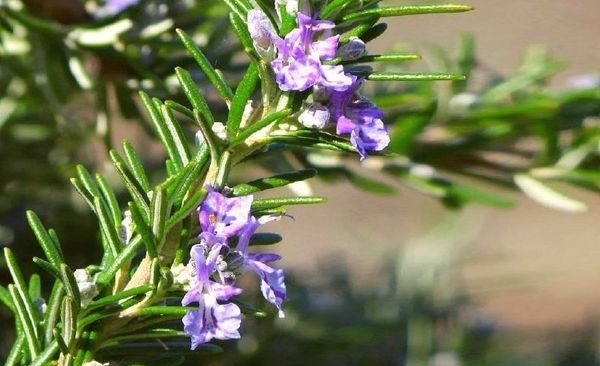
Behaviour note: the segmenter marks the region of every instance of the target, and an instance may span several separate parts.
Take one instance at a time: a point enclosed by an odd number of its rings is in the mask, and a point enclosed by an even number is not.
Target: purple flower
[[[199,209],[199,217],[201,228],[203,233],[209,233],[215,236],[219,240],[223,241],[236,235],[247,225],[250,218],[250,206],[253,200],[251,196],[228,198],[220,193],[211,188]]]
[[[349,87],[352,81],[350,77],[343,73],[343,66],[323,65],[322,61],[329,60],[335,57],[339,39],[338,35],[332,36],[331,31],[335,26],[334,22],[319,20],[298,12],[297,16],[298,27],[286,35],[284,40],[278,37],[274,39],[278,52],[277,58],[271,62],[280,89],[287,91],[292,90],[303,91],[317,84],[323,84],[335,90],[343,90]]]
[[[268,264],[279,259],[278,255],[269,253],[261,254],[247,252],[250,238],[261,224],[279,218],[274,216],[257,219],[251,215],[252,196],[235,197],[230,198],[210,188],[209,192],[199,209],[199,220],[202,231],[199,236],[200,244],[192,246],[190,264],[194,275],[190,282],[190,288],[181,301],[184,306],[194,303],[198,303],[198,310],[189,311],[183,318],[184,329],[192,338],[192,349],[212,339],[232,339],[241,337],[238,330],[241,322],[240,310],[238,306],[227,302],[234,296],[238,295],[243,291],[234,286],[236,275],[250,270],[256,272],[261,279],[261,291],[264,297],[279,309],[279,315],[283,316],[281,309],[282,303],[286,296],[283,270],[271,268]],[[228,240],[237,238],[237,247],[232,251],[228,245]]]
[[[336,122],[336,133],[341,135],[350,134],[350,138],[353,145],[359,153],[362,160],[367,157],[369,151],[381,151],[388,145],[390,140],[385,127],[381,119],[384,112],[371,102],[357,93],[362,83],[362,79],[354,77],[352,86],[343,92],[332,90],[329,94],[329,107],[332,120]]]
[[[284,317],[284,313],[282,310],[282,304],[286,297],[286,287],[284,281],[284,271],[281,269],[275,269],[267,265],[282,258],[278,255],[273,253],[249,253],[247,251],[250,239],[260,225],[273,220],[279,219],[279,216],[266,216],[258,219],[251,217],[251,221],[240,236],[236,250],[241,256],[243,260],[243,265],[242,270],[247,271],[249,270],[255,272],[261,280],[261,291],[265,299],[277,307],[279,311],[279,317]]]
[[[188,311],[183,318],[184,329],[192,338],[191,348],[195,349],[198,345],[209,341],[213,338],[222,339],[235,339],[240,337],[238,330],[241,322],[240,308],[234,304],[220,304],[216,301],[227,301],[232,297],[240,294],[242,290],[231,285],[219,283],[211,280],[211,275],[216,271],[221,251],[228,248],[225,244],[216,242],[208,243],[204,243],[192,246],[191,255],[195,270],[195,276],[192,281],[191,287],[182,300],[182,305],[186,306],[192,303],[198,303],[198,310]],[[217,238],[208,234],[212,239]]]
[[[108,10],[112,13],[116,14],[121,12],[125,10],[129,7],[139,2],[139,0],[107,0],[105,5]]]
[[[190,311],[183,317],[184,331],[191,335],[191,349],[194,350],[199,345],[207,342],[214,338],[223,340],[228,339],[240,339],[239,329],[241,322],[241,313],[239,307],[234,304],[219,304],[214,296],[207,294],[203,294],[199,304],[199,310]]]

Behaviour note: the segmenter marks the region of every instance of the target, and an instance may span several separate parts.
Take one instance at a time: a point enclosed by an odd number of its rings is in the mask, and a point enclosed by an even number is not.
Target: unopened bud
[[[367,50],[366,45],[360,38],[356,37],[351,37],[347,43],[343,44],[338,48],[337,52],[337,56],[342,58],[343,61],[349,61],[356,60],[368,54]]]
[[[122,243],[125,245],[129,243],[133,235],[133,221],[131,216],[131,212],[128,210],[126,210],[123,215],[124,216],[120,226],[119,237]]]
[[[223,123],[219,122],[215,122],[212,127],[212,131],[213,131],[216,137],[223,141],[227,140],[227,131],[226,127]]]
[[[254,45],[257,52],[263,59],[270,61],[274,59],[276,55],[276,49],[272,39],[275,35],[275,31],[271,22],[267,16],[260,10],[253,9],[249,11],[247,19],[248,25],[248,29],[253,40]]]
[[[317,102],[323,103],[328,101],[330,96],[330,92],[326,87],[318,85],[313,86],[313,92],[312,96],[314,101]]]
[[[89,273],[84,269],[78,269],[74,271],[74,276],[80,293],[81,303],[81,307],[86,307],[93,299],[93,298],[99,294],[97,287]]]
[[[299,10],[299,1],[297,0],[276,0],[275,4],[277,12],[281,19],[280,8],[282,6],[284,6],[287,13],[291,15],[295,16]]]
[[[304,111],[303,110],[298,118],[299,122],[306,127],[311,128],[321,129],[325,127],[329,123],[330,115],[328,108],[319,103],[314,102],[309,105]]]

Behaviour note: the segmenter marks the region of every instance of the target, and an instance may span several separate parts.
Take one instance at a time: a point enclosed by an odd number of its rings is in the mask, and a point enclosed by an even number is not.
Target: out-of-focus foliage
[[[449,207],[459,207],[466,203],[475,202],[497,206],[508,206],[510,202],[490,188],[490,184],[498,186],[519,189],[539,203],[557,209],[576,212],[587,209],[584,204],[551,187],[553,181],[563,181],[587,190],[598,191],[600,184],[600,176],[594,167],[598,162],[598,142],[600,138],[600,83],[598,74],[583,75],[562,87],[551,86],[552,77],[565,65],[539,47],[532,47],[525,54],[521,65],[514,75],[500,75],[477,61],[474,39],[465,34],[460,39],[455,55],[439,47],[432,47],[424,59],[435,69],[469,76],[467,80],[432,83],[402,83],[377,84],[374,101],[385,110],[392,138],[390,145],[391,156],[374,157],[366,162],[365,166],[399,178],[408,185],[426,194],[439,198]],[[392,188],[349,173],[346,162],[339,154],[310,152],[303,159],[309,166],[318,168],[321,176],[346,177],[357,186],[381,193],[389,193]],[[413,68],[396,66],[392,71],[408,71]],[[461,176],[470,178],[467,185]],[[486,182],[485,189],[477,186]]]
[[[215,365],[329,365],[362,366],[374,365],[441,366],[494,366],[511,365],[526,366],[553,365],[557,366],[578,365],[594,366],[598,364],[595,342],[597,329],[592,325],[550,334],[545,330],[518,332],[505,328],[480,310],[467,293],[458,267],[467,254],[472,237],[481,227],[471,215],[449,217],[435,227],[403,244],[401,251],[388,253],[382,261],[386,264],[369,286],[358,286],[352,283],[353,274],[348,265],[338,258],[324,259],[318,271],[319,275],[309,279],[302,276],[294,277],[289,286],[292,294],[285,319],[270,321],[258,320],[248,330],[245,338],[237,344],[226,345],[223,358],[214,359]]]

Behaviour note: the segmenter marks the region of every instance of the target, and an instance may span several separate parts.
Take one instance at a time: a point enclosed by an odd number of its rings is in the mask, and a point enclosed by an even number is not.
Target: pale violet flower
[[[356,37],[351,37],[346,43],[342,45],[338,48],[336,56],[341,58],[344,61],[349,61],[356,60],[364,56],[368,53],[365,43],[360,38]]]
[[[330,120],[330,116],[329,109],[323,105],[317,102],[313,102],[308,105],[300,114],[298,120],[302,125],[309,128],[322,129],[326,127]]]
[[[242,315],[238,306],[230,302],[232,297],[240,294],[243,291],[235,286],[237,276],[248,271],[254,271],[261,279],[261,291],[266,300],[275,305],[279,311],[279,315],[283,317],[282,304],[286,296],[283,270],[272,268],[269,264],[279,259],[279,255],[268,253],[248,253],[248,247],[252,235],[261,224],[279,218],[275,215],[258,219],[251,215],[252,196],[234,197],[230,198],[211,188],[199,209],[199,217],[201,232],[199,236],[201,242],[191,247],[189,266],[179,266],[172,269],[176,283],[181,283],[188,290],[181,302],[185,307],[194,303],[197,309],[188,311],[183,319],[184,329],[191,337],[192,349],[212,339],[235,339],[240,337],[239,330]],[[230,240],[232,245],[237,242],[235,249],[230,247]]]
[[[381,151],[389,144],[390,140],[389,136],[381,118],[383,117],[383,111],[368,100],[357,93],[362,83],[362,79],[354,77],[353,85],[347,90],[339,92],[331,89],[329,99],[329,108],[332,120],[336,123],[336,133],[342,135],[349,134],[351,142],[361,156],[361,160],[365,159],[370,151]]]
[[[274,59],[276,55],[276,48],[274,42],[276,35],[276,33],[270,20],[261,10],[253,9],[248,12],[247,20],[248,26],[248,30],[253,40],[254,47],[261,58],[270,61]]]
[[[227,245],[216,242],[206,242],[192,246],[191,259],[195,266],[195,275],[190,284],[190,289],[182,300],[182,305],[186,306],[194,303],[198,303],[198,309],[190,311],[183,317],[184,330],[191,336],[191,348],[195,349],[199,345],[207,342],[214,338],[219,339],[236,339],[240,337],[239,328],[241,321],[241,312],[238,306],[234,304],[219,304],[217,300],[222,301],[228,301],[231,297],[242,293],[241,289],[214,281],[211,278],[216,269],[217,262],[221,249]]]
[[[271,62],[279,88],[284,91],[294,90],[303,91],[319,84],[334,90],[346,90],[352,83],[352,79],[344,73],[343,67],[339,65],[324,65],[322,61],[333,59],[336,54],[339,39],[339,35],[332,35],[332,29],[336,26],[333,22],[316,19],[299,12],[297,13],[298,27],[286,35],[284,39],[274,37],[274,41],[277,47],[277,58]]]
[[[109,12],[114,14],[119,13],[136,4],[140,1],[138,0],[107,0],[105,4],[105,7]]]

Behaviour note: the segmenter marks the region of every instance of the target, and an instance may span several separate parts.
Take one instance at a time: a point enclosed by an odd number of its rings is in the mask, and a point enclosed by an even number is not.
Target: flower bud
[[[84,307],[88,305],[93,299],[93,298],[99,294],[97,287],[89,273],[84,269],[78,269],[74,271],[74,275],[80,294],[81,302],[81,306]]]
[[[215,122],[212,127],[212,131],[213,131],[216,137],[222,141],[225,141],[227,138],[227,130],[226,125],[220,122]]]
[[[299,0],[276,0],[275,4],[276,6],[276,10],[281,19],[280,10],[280,6],[284,6],[287,13],[293,16],[297,16],[296,15],[299,10]]]
[[[276,49],[272,39],[275,35],[275,31],[269,18],[260,10],[253,9],[249,11],[247,18],[248,25],[248,29],[253,40],[254,46],[258,54],[264,59],[268,61],[273,60],[276,55]]]
[[[93,360],[88,362],[87,362],[82,365],[83,366],[110,366],[110,364],[108,363],[101,363],[97,361]]]
[[[313,92],[312,97],[315,102],[324,103],[328,101],[330,96],[330,91],[326,87],[316,84],[313,88]]]
[[[314,102],[314,103],[309,104],[307,108],[303,111],[301,113],[297,120],[306,127],[311,128],[321,129],[325,127],[328,123],[330,118],[330,114],[328,108],[319,103]]]
[[[123,219],[121,223],[119,234],[119,238],[124,245],[127,245],[130,241],[133,235],[133,224],[134,226],[133,220],[131,216],[131,212],[128,210],[126,210],[123,215]]]
[[[337,52],[337,56],[342,58],[343,61],[349,61],[356,60],[364,56],[368,53],[364,42],[360,38],[356,37],[351,37],[347,43],[343,44],[338,48]]]

